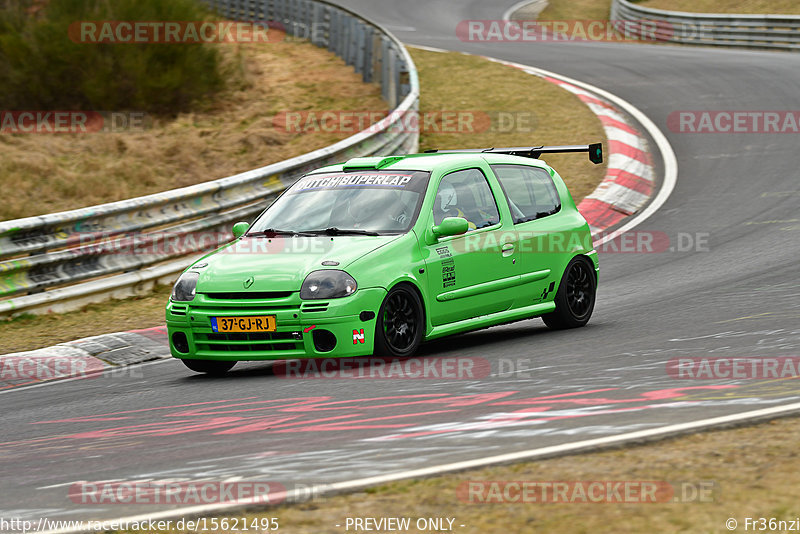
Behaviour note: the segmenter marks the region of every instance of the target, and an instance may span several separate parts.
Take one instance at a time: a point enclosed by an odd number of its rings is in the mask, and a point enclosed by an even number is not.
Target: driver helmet
[[[358,227],[366,223],[374,222],[377,217],[384,211],[381,203],[376,201],[368,188],[357,189],[354,194],[347,200],[347,212],[351,221]]]

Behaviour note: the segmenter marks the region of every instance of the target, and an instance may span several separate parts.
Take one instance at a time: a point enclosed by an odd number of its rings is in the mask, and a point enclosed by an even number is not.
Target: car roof
[[[482,161],[489,164],[514,164],[532,166],[548,169],[550,167],[543,161],[538,159],[504,154],[472,152],[449,153],[433,153],[411,154],[399,156],[386,156],[354,158],[346,162],[326,166],[312,172],[327,171],[325,172],[384,171],[411,170],[432,172],[440,166],[447,166],[476,164]]]

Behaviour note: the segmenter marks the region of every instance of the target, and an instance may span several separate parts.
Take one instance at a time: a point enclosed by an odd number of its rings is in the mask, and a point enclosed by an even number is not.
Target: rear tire
[[[238,362],[234,361],[201,360],[197,359],[181,359],[184,365],[191,370],[199,373],[203,373],[214,376],[221,376],[228,372]]]
[[[592,263],[584,257],[579,256],[572,259],[566,268],[554,300],[556,307],[555,311],[542,316],[544,323],[551,329],[556,330],[574,328],[584,326],[589,320],[592,314],[596,297],[596,277]]]
[[[406,357],[413,355],[421,343],[424,333],[424,327],[422,303],[416,292],[407,286],[399,285],[390,290],[383,302],[378,313],[375,332],[374,355],[379,356]]]

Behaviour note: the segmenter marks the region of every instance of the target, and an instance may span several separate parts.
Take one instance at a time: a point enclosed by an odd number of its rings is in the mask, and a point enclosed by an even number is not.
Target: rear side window
[[[560,198],[550,175],[546,170],[540,168],[517,165],[492,165],[491,168],[497,177],[508,202],[515,224],[533,220],[557,213],[561,207]]]

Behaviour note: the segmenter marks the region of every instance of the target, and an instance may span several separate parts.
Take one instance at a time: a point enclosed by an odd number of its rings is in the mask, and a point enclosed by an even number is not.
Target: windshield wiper
[[[356,229],[342,229],[335,227],[330,227],[325,229],[313,230],[308,231],[309,233],[331,235],[331,236],[344,235],[358,235],[375,236],[379,236],[380,234],[376,232]]]
[[[298,232],[289,230],[285,230],[270,228],[255,232],[250,232],[244,235],[251,237],[273,237],[278,235],[301,236],[313,236],[313,234],[305,232]]]

